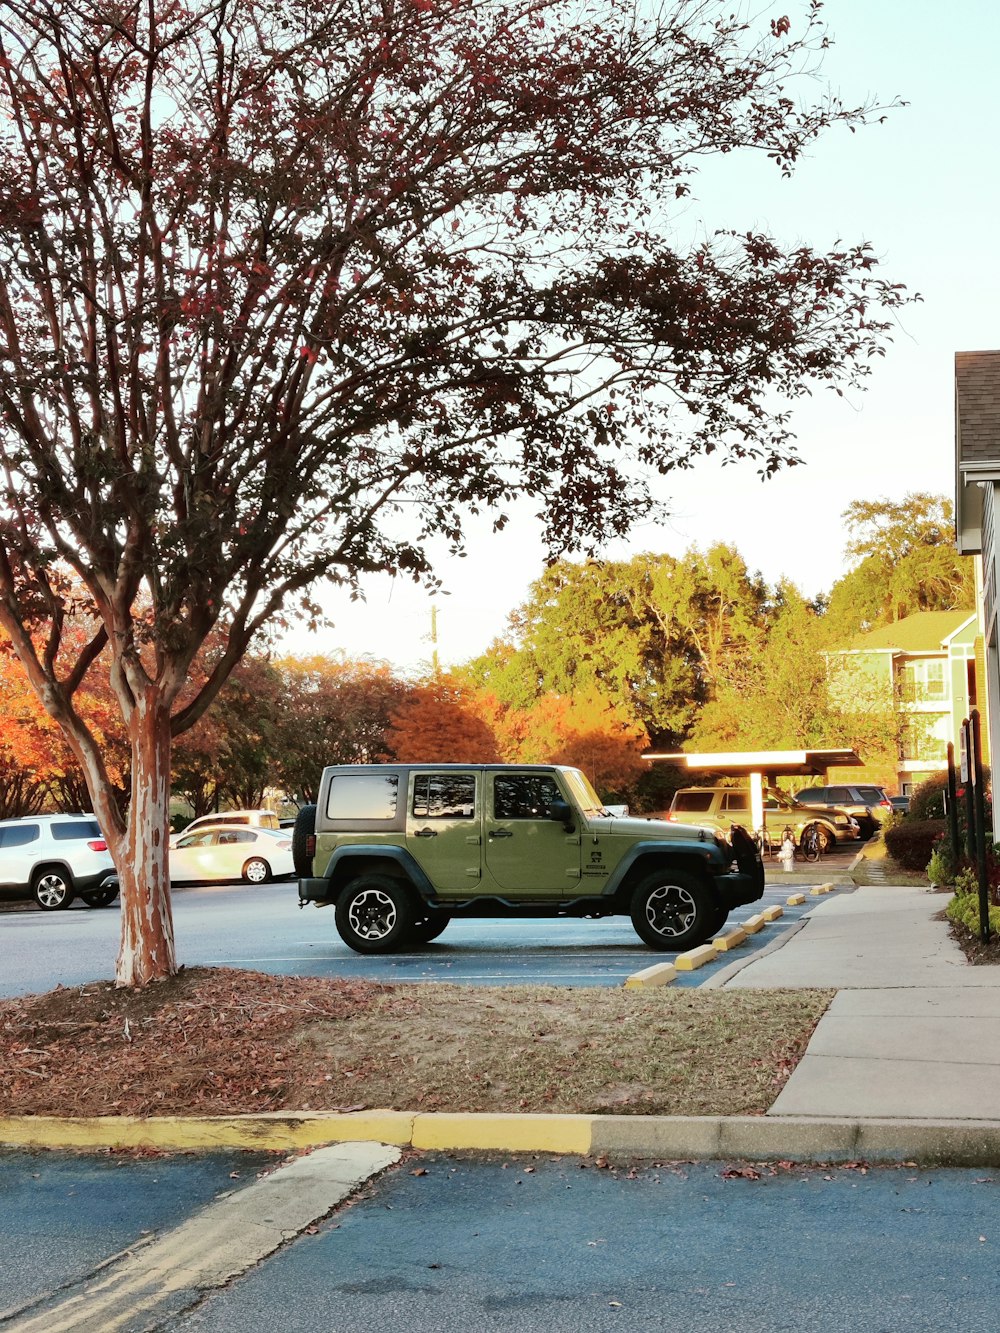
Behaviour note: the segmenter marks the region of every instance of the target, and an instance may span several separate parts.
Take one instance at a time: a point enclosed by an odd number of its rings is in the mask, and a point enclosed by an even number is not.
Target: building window
[[[974,659],[968,659],[966,663],[967,685],[968,703],[970,710],[978,705],[976,663]]]
[[[900,691],[903,702],[910,703],[946,701],[948,697],[945,670],[945,663],[943,659],[916,659],[904,663],[899,674]]]

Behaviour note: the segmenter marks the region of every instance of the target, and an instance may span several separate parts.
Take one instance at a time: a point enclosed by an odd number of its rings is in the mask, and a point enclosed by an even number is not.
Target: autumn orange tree
[[[489,725],[465,696],[461,686],[446,675],[413,685],[391,711],[385,736],[386,756],[405,762],[494,764],[501,758],[496,739]]]
[[[716,234],[688,249],[671,240],[671,205],[688,195],[703,157],[755,150],[786,172],[828,126],[864,123],[872,108],[843,106],[808,77],[827,41],[817,2],[759,26],[713,0],[675,0],[646,10],[615,0],[160,0],[4,0],[0,19],[0,623],[81,766],[122,882],[122,936],[117,983],[139,985],[176,970],[166,845],[171,741],[202,716],[258,632],[284,608],[314,614],[319,579],[356,585],[371,570],[431,579],[436,543],[461,548],[463,514],[488,508],[502,527],[514,499],[533,499],[553,550],[584,550],[650,511],[646,480],[708,451],[755,459],[766,474],[794,454],[788,404],[817,384],[859,384],[884,346],[900,290],[877,277],[872,249],[860,240],[824,254],[753,231]],[[131,752],[132,798],[126,815],[117,807],[102,748],[74,702],[104,651]],[[78,578],[95,632],[70,664],[59,652]],[[226,644],[199,690],[183,692],[202,641],[221,624]]]

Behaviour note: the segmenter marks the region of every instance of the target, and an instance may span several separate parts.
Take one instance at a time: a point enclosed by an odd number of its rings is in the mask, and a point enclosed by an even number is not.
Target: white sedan
[[[170,876],[172,882],[225,881],[243,880],[252,884],[259,884],[271,879],[293,875],[292,840],[286,831],[244,827],[218,826],[213,828],[201,827],[189,834],[181,834],[169,852]]]

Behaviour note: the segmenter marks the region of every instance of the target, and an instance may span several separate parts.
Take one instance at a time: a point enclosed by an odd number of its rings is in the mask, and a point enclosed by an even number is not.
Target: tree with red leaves
[[[624,0],[344,0],[5,0],[0,13],[0,624],[79,761],[122,881],[121,985],[142,984],[176,970],[166,842],[171,740],[202,717],[258,631],[284,612],[318,614],[316,586],[324,578],[354,587],[372,570],[433,580],[434,539],[460,550],[463,513],[491,510],[500,529],[515,499],[534,500],[553,551],[588,550],[650,512],[646,481],[708,452],[754,459],[765,474],[795,459],[787,405],[814,385],[859,385],[884,347],[901,289],[882,280],[865,242],[819,254],[754,232],[719,234],[687,251],[671,241],[670,213],[707,155],[757,149],[788,174],[803,150],[831,125],[860,126],[874,111],[795,89],[827,41],[816,0],[787,22],[747,21],[711,0],[675,0],[643,12]],[[107,669],[131,747],[132,803],[118,810],[101,746],[74,703],[92,671]],[[95,632],[68,666],[59,645],[79,579]],[[184,691],[199,646],[219,626],[226,644],[198,691]]]

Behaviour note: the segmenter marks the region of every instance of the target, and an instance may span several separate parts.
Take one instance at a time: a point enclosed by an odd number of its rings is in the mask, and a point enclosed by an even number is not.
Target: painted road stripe
[[[400,1160],[401,1149],[379,1143],[355,1142],[321,1148],[282,1166],[250,1186],[222,1196],[175,1229],[84,1278],[73,1291],[61,1293],[53,1300],[42,1299],[23,1309],[9,1328],[18,1333],[112,1333],[126,1326],[168,1326],[183,1311],[197,1304],[205,1291],[218,1288],[247,1271],[326,1214],[363,1183]]]

